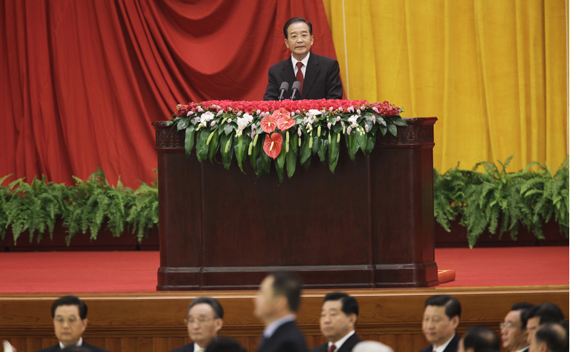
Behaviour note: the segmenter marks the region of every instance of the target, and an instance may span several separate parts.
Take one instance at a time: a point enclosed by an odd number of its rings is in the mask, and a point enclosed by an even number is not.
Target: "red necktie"
[[[304,77],[301,68],[303,65],[303,63],[301,62],[297,62],[298,71],[297,72],[296,76],[296,80],[300,82],[301,83],[301,87],[299,90],[299,94],[300,96],[302,92]],[[332,352],[334,351],[330,351],[328,352]]]
[[[334,352],[336,350],[336,346],[333,344],[332,344],[329,349],[328,352]]]

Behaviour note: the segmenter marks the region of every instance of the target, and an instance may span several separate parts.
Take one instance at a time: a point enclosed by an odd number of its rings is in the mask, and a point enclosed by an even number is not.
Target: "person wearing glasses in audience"
[[[223,318],[224,312],[222,307],[216,299],[209,297],[200,297],[193,300],[189,306],[186,321],[189,336],[193,342],[170,352],[204,352],[209,343],[216,337],[218,332],[223,326]]]
[[[38,352],[51,352],[60,351],[66,348],[73,347],[80,347],[85,350],[93,352],[107,352],[106,350],[89,344],[83,341],[82,335],[86,328],[88,323],[87,314],[87,305],[76,296],[66,296],[58,299],[53,303],[51,311],[54,325],[54,331],[58,340],[58,344],[41,350]]]
[[[526,337],[526,327],[523,321],[522,317],[525,311],[533,306],[531,303],[516,303],[511,308],[511,309],[504,318],[504,322],[500,324],[502,344],[504,348],[511,352],[527,352],[529,348]]]

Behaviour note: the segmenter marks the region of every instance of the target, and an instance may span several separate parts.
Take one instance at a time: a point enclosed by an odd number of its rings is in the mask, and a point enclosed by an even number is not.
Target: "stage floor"
[[[54,252],[0,253],[0,293],[45,293],[150,292],[155,291],[159,261],[159,252],[131,251],[133,252]],[[569,284],[569,247],[519,247],[517,248],[477,248],[473,249],[455,248],[435,249],[435,257],[439,270],[455,270],[456,280],[434,288],[479,287],[557,286]]]

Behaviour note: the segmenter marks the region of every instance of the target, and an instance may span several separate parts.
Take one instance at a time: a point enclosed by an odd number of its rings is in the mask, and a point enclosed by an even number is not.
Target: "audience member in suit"
[[[57,345],[40,350],[39,352],[51,352],[60,351],[66,348],[74,346],[81,347],[85,350],[93,352],[108,352],[103,349],[89,344],[83,341],[82,335],[86,328],[88,323],[87,314],[87,305],[76,296],[67,296],[57,299],[52,305],[51,312],[53,320],[55,334],[59,342]]]
[[[307,352],[306,342],[304,336],[298,328],[295,322],[296,318],[295,314],[298,310],[301,299],[301,289],[302,283],[300,277],[293,273],[277,272],[269,275],[263,280],[255,300],[255,309],[254,314],[264,323],[265,327],[263,334],[258,347],[258,352]]]
[[[425,337],[432,344],[419,352],[456,352],[458,348],[458,344],[460,339],[456,333],[456,329],[459,323],[461,314],[461,304],[456,298],[446,295],[437,295],[427,299],[425,303],[424,313],[422,327]]]
[[[290,89],[296,80],[301,81],[298,75],[302,76],[302,85],[299,93],[293,99],[342,99],[343,91],[342,83],[339,75],[340,69],[337,60],[309,52],[314,42],[311,23],[301,17],[295,17],[286,22],[283,30],[285,37],[285,45],[291,52],[291,57],[270,67],[268,77],[268,83],[263,100],[278,100],[280,87],[283,82],[288,82]],[[286,98],[290,98],[292,93],[286,92]],[[297,63],[302,63],[300,69]]]
[[[218,332],[223,327],[223,318],[224,312],[222,307],[216,299],[209,297],[198,297],[191,302],[188,308],[186,322],[189,336],[194,342],[171,351],[174,352],[194,352],[205,351],[210,342],[216,337]]]
[[[489,328],[480,326],[473,326],[468,328],[465,334],[459,343],[458,350],[460,352],[500,352],[501,341],[497,335]]]
[[[528,309],[525,313],[526,326],[527,334],[527,341],[528,345],[531,345],[536,331],[540,325],[547,323],[561,323],[564,319],[564,315],[560,308],[556,305],[552,303],[542,303],[542,304],[534,306]]]
[[[533,306],[531,303],[516,303],[507,314],[501,326],[501,335],[503,347],[511,352],[527,352],[529,348],[526,337],[526,323],[523,327],[523,322],[522,317],[525,311]]]
[[[311,352],[351,352],[355,345],[361,341],[359,337],[355,334],[355,326],[358,318],[359,308],[358,303],[355,298],[345,293],[339,292],[333,292],[325,295],[321,311],[320,326],[322,334],[327,338],[328,342],[312,349]]]
[[[394,352],[392,348],[379,342],[375,341],[364,341],[359,343],[353,348],[353,352]]]
[[[234,339],[227,337],[216,337],[210,342],[206,348],[205,352],[248,352],[241,345],[239,342]]]
[[[564,352],[569,351],[568,345],[568,329],[557,323],[545,323],[540,325],[536,331],[532,342],[530,346],[529,352]]]

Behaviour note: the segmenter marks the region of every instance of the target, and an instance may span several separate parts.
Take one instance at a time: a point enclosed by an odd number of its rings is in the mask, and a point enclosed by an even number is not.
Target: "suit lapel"
[[[302,89],[302,99],[305,99],[308,95],[312,86],[319,74],[320,70],[318,56],[312,53],[311,54],[308,62]]]
[[[291,59],[289,58],[288,60],[283,61],[281,76],[282,75],[282,80],[290,83],[290,89],[292,84],[296,80],[295,76]],[[282,82],[278,82],[279,85]]]

